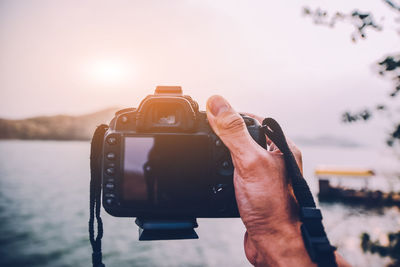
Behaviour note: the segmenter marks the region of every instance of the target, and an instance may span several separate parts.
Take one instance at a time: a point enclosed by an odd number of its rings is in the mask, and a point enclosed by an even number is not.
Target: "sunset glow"
[[[134,74],[133,67],[121,61],[115,60],[98,60],[87,65],[84,72],[87,79],[92,83],[104,85],[106,86],[126,84],[133,78]]]

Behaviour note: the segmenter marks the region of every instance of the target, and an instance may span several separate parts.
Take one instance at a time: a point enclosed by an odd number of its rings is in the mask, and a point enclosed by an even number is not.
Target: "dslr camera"
[[[180,86],[158,86],[153,95],[149,95],[142,100],[138,108],[129,108],[118,111],[112,119],[104,136],[101,170],[103,194],[102,198],[103,206],[109,214],[119,217],[137,217],[136,223],[142,228],[155,230],[184,228],[192,222],[191,226],[196,227],[195,218],[239,217],[235,196],[233,181],[234,168],[229,151],[210,126],[205,112],[199,110],[198,103],[188,95],[184,95]],[[242,115],[250,135],[260,145],[265,147],[265,136],[258,121],[250,117]],[[163,239],[161,235],[154,239]]]

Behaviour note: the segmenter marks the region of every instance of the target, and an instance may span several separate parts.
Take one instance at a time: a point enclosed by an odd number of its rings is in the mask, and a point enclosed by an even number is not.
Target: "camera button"
[[[117,204],[116,203],[115,196],[115,194],[109,193],[110,194],[105,194],[105,203],[110,206],[113,205]]]
[[[116,170],[115,172],[115,168],[111,167],[109,168],[107,168],[106,171],[107,174],[111,175],[115,174]]]
[[[116,157],[115,153],[111,152],[109,154],[108,152],[106,156],[108,160],[114,160]]]
[[[113,145],[117,143],[117,138],[113,136],[111,136],[107,138],[107,143],[111,145]]]
[[[225,187],[227,187],[223,184],[218,184],[214,186],[213,187],[212,189],[214,194],[217,194],[222,193],[222,190],[223,192]]]
[[[150,172],[152,168],[151,167],[151,166],[146,164],[144,167],[144,169],[146,172]]]
[[[107,205],[111,206],[115,204],[115,200],[112,198],[107,198],[105,201]]]
[[[122,116],[120,120],[121,120],[122,123],[127,123],[128,121],[128,117],[126,116]]]
[[[220,163],[219,164],[220,167],[217,169],[218,173],[219,174],[223,176],[229,176],[233,174],[233,172],[234,172],[232,163],[227,160],[225,160]]]
[[[115,187],[113,183],[106,183],[105,187],[107,188],[105,189],[114,189],[114,187]]]

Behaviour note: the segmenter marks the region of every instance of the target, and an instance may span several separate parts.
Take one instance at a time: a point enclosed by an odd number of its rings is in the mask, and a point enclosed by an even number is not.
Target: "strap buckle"
[[[303,223],[301,226],[301,231],[305,246],[306,249],[310,257],[313,262],[318,262],[328,254],[330,254],[336,250],[336,247],[332,246],[329,241],[325,233],[326,232],[314,231],[308,229],[315,229],[316,224],[322,225],[322,215],[320,210],[316,208],[307,207],[303,207],[300,211],[300,218]]]

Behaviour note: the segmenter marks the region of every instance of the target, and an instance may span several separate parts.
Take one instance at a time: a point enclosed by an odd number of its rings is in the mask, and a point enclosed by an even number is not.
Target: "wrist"
[[[300,226],[301,222],[297,221],[292,223],[282,224],[276,227],[270,227],[268,230],[261,234],[253,234],[249,231],[249,239],[250,237],[256,247],[258,254],[262,257],[259,257],[259,262],[255,265],[280,266],[314,266],[314,264],[311,260],[305,248],[303,239],[301,233]]]

